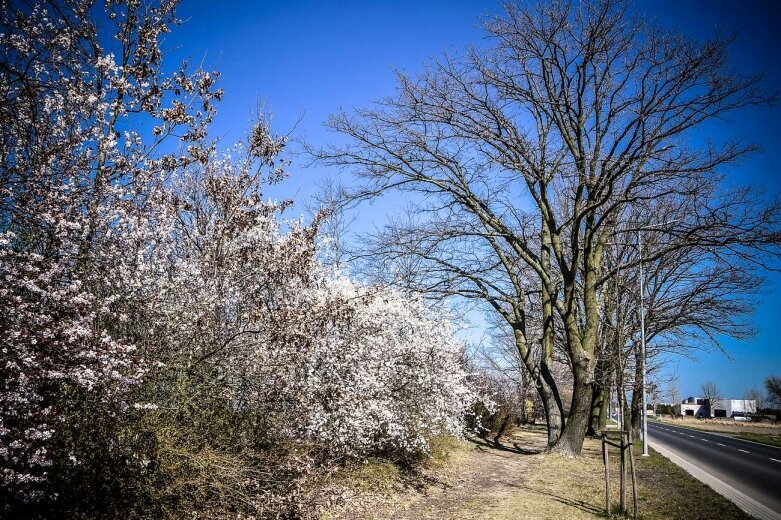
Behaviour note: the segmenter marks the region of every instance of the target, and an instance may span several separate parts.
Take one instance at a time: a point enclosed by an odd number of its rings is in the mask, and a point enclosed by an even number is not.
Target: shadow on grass
[[[522,447],[519,443],[513,442],[508,445],[504,444],[500,441],[496,441],[496,442],[481,438],[475,437],[469,439],[469,441],[476,445],[480,450],[487,451],[487,449],[513,453],[523,455],[535,455],[543,452],[545,450],[537,449],[530,449]]]
[[[506,486],[547,497],[566,506],[574,508],[593,515],[605,517],[605,510],[582,500],[573,499],[545,488],[532,486],[524,482],[519,483],[505,483]],[[477,437],[468,439],[480,450],[486,452],[494,451],[511,453],[519,455],[536,455],[544,452],[544,448],[531,449],[523,447],[517,442],[493,442],[489,440]]]
[[[549,490],[542,488],[533,487],[528,485],[513,485],[513,487],[537,494],[547,496],[558,502],[591,514],[604,516],[605,512],[603,508],[600,508],[581,500],[576,500],[559,495]]]

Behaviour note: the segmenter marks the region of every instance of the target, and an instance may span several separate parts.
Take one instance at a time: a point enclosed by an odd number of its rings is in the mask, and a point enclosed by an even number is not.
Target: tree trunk
[[[548,433],[548,437],[547,448],[550,449],[557,443],[562,433],[564,427],[563,414],[563,408],[559,393],[552,375],[547,364],[542,364],[541,369],[541,383],[538,388],[545,414]]]
[[[610,397],[608,389],[603,389],[602,398],[602,405],[600,408],[600,412],[598,420],[598,428],[600,432],[604,431],[607,427],[607,423],[608,415],[610,404]]]
[[[631,418],[631,426],[634,439],[641,439],[643,405],[642,400],[642,360],[635,349],[636,354],[635,371],[630,414]]]
[[[549,364],[545,360],[546,355],[538,364],[532,360],[532,354],[527,346],[524,332],[516,329],[515,334],[516,345],[521,361],[533,380],[544,409],[548,431],[548,449],[558,440],[563,428],[563,410],[559,392]]]
[[[582,286],[578,281],[575,269],[567,273],[563,282],[564,303],[563,307],[567,311],[562,315],[566,336],[567,346],[572,364],[573,378],[573,391],[571,407],[561,436],[553,451],[570,456],[580,456],[585,436],[589,423],[592,400],[595,389],[595,371],[596,367],[595,352],[599,335],[602,307],[599,302],[597,285],[602,257],[603,244],[596,240],[588,244],[582,253],[583,263],[583,273]],[[591,234],[594,229],[594,215],[590,214],[586,219],[586,233]],[[578,265],[575,260],[572,265]],[[582,315],[580,305],[582,301]]]
[[[542,309],[543,327],[541,341],[541,352],[540,369],[542,396],[548,430],[548,450],[558,442],[564,428],[563,413],[563,408],[557,386],[552,371],[554,343],[555,339],[553,308],[553,291],[543,282],[541,295],[542,299]],[[542,267],[549,275],[551,272],[551,236],[544,218],[541,227],[541,253],[540,257]]]
[[[631,425],[633,438],[637,439],[641,439],[642,437],[641,433],[642,427],[641,417],[642,403],[640,392],[636,390],[633,394],[631,402],[631,411],[630,409]]]
[[[604,429],[606,425],[606,419],[607,397],[605,387],[601,385],[596,385],[593,394],[591,406],[591,412],[588,425],[587,434],[592,436],[596,435]]]
[[[573,393],[570,411],[560,438],[551,451],[568,456],[576,456],[580,455],[589,421],[590,411],[594,387],[594,382],[587,365],[588,359],[581,359],[578,364],[573,364]]]

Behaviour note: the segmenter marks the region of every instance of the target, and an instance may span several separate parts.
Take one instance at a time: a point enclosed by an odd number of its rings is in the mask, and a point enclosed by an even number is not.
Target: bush
[[[463,350],[444,311],[426,306],[420,299],[381,287],[365,287],[321,265],[317,245],[319,217],[309,225],[281,218],[289,203],[264,201],[262,187],[285,176],[288,163],[279,157],[287,141],[272,134],[261,115],[246,141],[219,155],[206,132],[222,92],[214,86],[217,74],[183,65],[168,75],[162,65],[161,37],[177,24],[174,2],[112,2],[94,6],[71,0],[53,0],[7,9],[0,18],[3,57],[0,156],[0,295],[3,363],[0,369],[1,516],[97,518],[137,517],[300,517],[310,515],[319,501],[317,482],[345,460],[381,456],[405,461],[427,455],[431,436],[461,434],[464,417],[477,397],[462,364]],[[151,136],[130,129],[151,126]]]

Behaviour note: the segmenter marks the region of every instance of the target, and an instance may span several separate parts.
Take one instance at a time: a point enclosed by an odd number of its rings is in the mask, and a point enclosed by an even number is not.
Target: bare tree
[[[338,269],[343,267],[345,262],[349,259],[350,253],[347,247],[346,238],[350,227],[358,217],[345,214],[339,202],[343,199],[344,188],[333,177],[328,177],[322,183],[319,190],[309,203],[305,205],[309,213],[320,221],[319,233],[325,240],[325,248],[324,262]]]
[[[667,396],[672,404],[672,408],[671,413],[673,418],[680,414],[681,397],[680,392],[680,388],[679,383],[677,377],[668,382]]]
[[[722,399],[722,393],[716,384],[710,381],[707,381],[701,385],[701,391],[703,396],[707,417],[712,417],[714,408],[718,401]]]
[[[764,383],[767,393],[767,398],[773,405],[777,407],[781,407],[781,377],[775,376],[770,376],[765,379]]]
[[[756,148],[734,142],[704,147],[686,140],[692,132],[734,110],[767,102],[771,97],[758,87],[760,76],[739,76],[728,67],[727,52],[730,41],[720,36],[701,44],[629,17],[626,2],[608,0],[573,4],[564,1],[527,7],[509,6],[505,14],[486,24],[494,47],[434,61],[418,79],[400,73],[398,95],[381,100],[373,109],[333,115],[328,125],[349,138],[349,144],[315,152],[324,163],[350,168],[364,183],[351,200],[365,200],[395,189],[410,194],[422,219],[414,226],[390,228],[384,237],[424,263],[431,287],[439,293],[479,300],[502,318],[515,335],[518,352],[532,373],[549,417],[550,443],[559,453],[580,454],[592,404],[602,315],[601,289],[618,269],[653,262],[678,249],[696,247],[718,250],[722,258],[763,258],[776,253],[777,205],[761,206],[762,198],[745,188],[723,188],[721,170]],[[612,241],[626,241],[641,229],[654,229],[664,237],[665,247],[627,264],[605,268],[605,250]],[[550,372],[558,322],[574,379],[569,417],[557,441],[555,431],[561,425],[557,383]],[[541,311],[540,356],[535,357],[528,336],[527,306],[532,299]],[[633,227],[618,227],[629,214],[639,215]],[[661,227],[655,227],[658,214],[671,218]]]
[[[646,345],[646,356],[644,360],[640,346],[639,297],[639,265],[618,271],[611,281],[603,285],[602,295],[605,306],[602,333],[617,337],[613,329],[617,308],[621,316],[621,338],[625,343],[602,351],[601,355],[612,355],[614,363],[623,358],[623,369],[628,371],[623,380],[632,383],[631,420],[634,431],[640,433],[642,411],[642,374],[644,367],[648,374],[661,382],[660,372],[671,357],[696,355],[701,352],[720,352],[722,348],[718,339],[725,335],[740,339],[750,338],[755,332],[749,319],[754,308],[752,295],[760,288],[762,280],[754,271],[749,263],[736,261],[726,262],[710,251],[694,246],[667,253],[656,260],[645,264],[643,271]],[[639,250],[632,242],[625,244],[616,244],[606,252],[608,266],[620,261],[624,266],[639,260]],[[652,256],[660,248],[666,247],[666,238],[654,230],[644,232],[643,253]],[[622,226],[633,226],[632,218],[623,221]],[[624,349],[620,357],[616,355],[620,347]],[[600,357],[598,363],[609,363]]]
[[[746,393],[746,401],[754,401],[755,405],[754,407],[755,413],[759,413],[766,407],[766,403],[765,396],[762,391],[755,387],[751,387]]]

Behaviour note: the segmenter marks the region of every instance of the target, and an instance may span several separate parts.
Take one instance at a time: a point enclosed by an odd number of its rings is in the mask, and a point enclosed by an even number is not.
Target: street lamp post
[[[645,317],[644,298],[644,277],[642,255],[642,238],[641,231],[638,229],[638,246],[640,258],[639,271],[640,312],[641,340],[642,376],[642,410],[641,417],[642,423],[643,451],[642,456],[646,457],[649,456],[648,449],[647,416],[646,376],[646,355],[645,332],[644,321]]]
[[[647,409],[646,378],[647,367],[646,364],[646,346],[645,323],[644,288],[643,254],[642,247],[642,229],[638,229],[637,234],[637,243],[639,258],[639,286],[641,341],[642,379],[642,410],[641,415],[642,427],[643,449],[642,456],[649,457],[648,448]],[[656,225],[669,225],[680,221],[682,219],[676,219]]]

